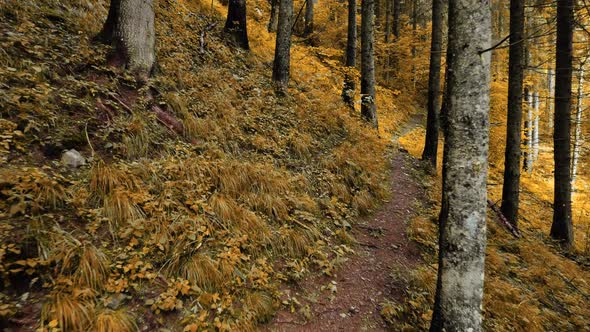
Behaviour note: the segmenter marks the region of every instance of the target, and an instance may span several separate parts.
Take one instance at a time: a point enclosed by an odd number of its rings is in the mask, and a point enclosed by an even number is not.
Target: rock
[[[128,296],[124,294],[120,293],[118,293],[109,297],[105,302],[106,307],[113,310],[117,310],[125,300],[126,300]]]
[[[86,164],[86,160],[85,159],[77,150],[73,149],[64,152],[61,159],[62,164],[73,168],[77,168],[78,167]]]

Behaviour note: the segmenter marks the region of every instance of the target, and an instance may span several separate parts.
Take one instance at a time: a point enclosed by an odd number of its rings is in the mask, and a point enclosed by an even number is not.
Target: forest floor
[[[338,269],[334,276],[312,275],[290,288],[284,290],[284,303],[290,303],[295,299],[301,309],[297,310],[292,306],[288,306],[279,311],[264,329],[268,331],[387,331],[387,326],[380,313],[382,304],[391,299],[402,303],[405,285],[395,281],[391,276],[392,271],[410,269],[416,265],[420,259],[420,251],[406,234],[407,224],[415,215],[425,196],[424,189],[416,178],[416,170],[421,169],[420,162],[400,147],[397,140],[422,122],[424,117],[419,114],[413,116],[392,139],[394,151],[392,155],[390,181],[391,194],[390,199],[371,215],[360,220],[353,226],[351,232],[357,242],[354,255]]]

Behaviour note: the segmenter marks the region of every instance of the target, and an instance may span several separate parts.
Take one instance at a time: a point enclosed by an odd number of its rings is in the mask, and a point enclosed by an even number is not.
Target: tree
[[[523,170],[531,174],[533,165],[533,150],[532,129],[533,117],[532,113],[533,109],[533,95],[530,91],[530,87],[525,87],[526,112],[526,117],[524,123],[524,139],[523,144],[525,147],[523,153]]]
[[[393,0],[393,13],[392,32],[396,39],[399,38],[400,34],[399,35],[400,27],[400,18],[401,4],[401,0]]]
[[[557,0],[556,62],[555,69],[556,76],[555,92],[554,135],[553,133],[555,170],[554,175],[554,207],[553,221],[550,233],[551,237],[561,242],[567,250],[573,245],[573,231],[571,205],[571,174],[570,170],[571,162],[570,148],[571,140],[571,118],[572,70],[573,48],[574,0]]]
[[[490,53],[481,51],[489,48],[491,40],[491,12],[490,7],[477,0],[449,0],[449,43],[448,47],[453,59],[449,67],[448,84],[449,93],[445,131],[445,152],[447,156],[443,166],[443,204],[439,218],[440,235],[439,242],[439,263],[436,300],[431,325],[431,331],[481,331],[482,325],[481,307],[483,294],[484,264],[486,240],[487,176],[487,161],[489,142],[489,121]]]
[[[276,85],[278,92],[284,95],[287,91],[290,73],[290,53],[293,13],[293,0],[279,0],[279,11],[277,33],[272,78]]]
[[[348,15],[347,40],[345,66],[350,70],[356,66],[356,54],[357,32],[356,12],[357,8],[356,0],[348,0]],[[347,72],[345,76],[344,87],[342,93],[343,101],[348,104],[352,109],[354,107],[355,83],[353,73]]]
[[[94,40],[103,43],[107,44],[111,44],[113,41],[115,25],[116,25],[119,16],[119,12],[120,4],[121,0],[111,0],[110,3],[108,15],[106,20],[100,33],[94,37]]]
[[[379,127],[378,126],[375,98],[375,75],[374,52],[374,0],[363,0],[361,6],[361,116],[375,128]]]
[[[224,28],[224,32],[230,35],[237,45],[242,48],[248,50],[249,48],[249,44],[247,32],[246,15],[246,0],[229,0],[228,8],[228,12],[226,22]]]
[[[524,44],[523,40],[524,30],[524,0],[510,0],[510,36],[509,59],[508,99],[507,116],[506,143],[504,169],[504,178],[502,196],[501,210],[505,217],[515,226],[517,226],[519,203],[520,173],[522,113],[524,69],[523,67],[524,55]]]
[[[425,144],[422,156],[422,160],[429,162],[434,169],[436,169],[438,147],[439,125],[439,116],[438,112],[440,107],[440,78],[443,31],[443,0],[433,0],[432,5],[432,30],[431,47],[429,71],[428,96],[427,107],[428,111],[427,120]]]
[[[306,0],[305,22],[304,32],[304,36],[307,36],[313,33],[314,28],[313,24],[314,16],[314,0]]]
[[[280,0],[270,0],[271,5],[270,20],[269,18],[268,28],[268,32],[276,32],[277,30],[278,24],[279,4]]]
[[[577,98],[574,126],[574,140],[573,145],[571,175],[572,187],[572,191],[575,191],[574,183],[575,183],[577,176],[578,168],[578,164],[582,146],[583,141],[582,128],[583,109],[582,102],[583,97],[584,75],[585,71],[584,66],[589,57],[587,57],[581,62],[578,74]]]
[[[155,50],[155,18],[153,0],[120,0],[118,15],[115,26],[113,28],[113,35],[114,51],[109,57],[109,62],[113,64],[122,66],[133,73],[139,81],[146,81],[149,77],[154,66],[156,57]]]

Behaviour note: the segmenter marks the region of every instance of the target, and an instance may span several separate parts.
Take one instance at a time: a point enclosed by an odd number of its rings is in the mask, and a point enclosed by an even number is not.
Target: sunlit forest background
[[[294,25],[289,96],[281,99],[273,91],[271,77],[276,36],[267,30],[270,6],[266,0],[247,1],[249,52],[235,47],[225,39],[222,30],[228,6],[216,0],[155,0],[157,72],[138,92],[134,76],[106,64],[107,46],[92,42],[107,17],[108,0],[0,0],[0,326],[11,331],[138,331],[256,330],[282,307],[303,310],[297,299],[281,296],[281,285],[294,283],[312,273],[332,274],[344,266],[357,245],[350,231],[358,219],[376,210],[384,200],[396,200],[388,193],[389,156],[403,150],[420,159],[424,145],[432,5],[428,0],[402,1],[399,38],[386,29],[386,3],[382,0],[375,38],[378,130],[372,130],[361,120],[358,99],[354,111],[341,101],[345,74],[358,78],[358,70],[345,67],[347,2],[321,0],[315,5],[314,32],[304,37],[302,17]],[[523,164],[519,228],[523,237],[517,238],[496,222],[499,216],[489,210],[484,305],[484,328],[495,331],[590,330],[590,144],[584,139],[590,135],[588,86],[590,10],[583,4],[576,8],[571,150],[577,153],[573,185],[574,250],[565,252],[549,238],[553,210],[552,79],[555,61],[555,9],[552,1],[527,1]],[[391,271],[392,280],[403,286],[404,300],[389,299],[380,304],[381,314],[394,330],[428,330],[436,284],[437,252],[437,224],[441,187],[439,171],[414,170],[430,198],[408,225],[408,236],[418,245],[422,259],[419,265]],[[488,197],[494,204],[501,200],[506,128],[508,42],[493,49]],[[509,11],[505,1],[492,1],[494,44],[507,36]],[[74,149],[85,158],[77,168],[62,163],[62,152]],[[295,16],[306,2],[294,1]],[[150,90],[154,99],[145,99],[142,90]],[[442,161],[442,136],[438,156]]]

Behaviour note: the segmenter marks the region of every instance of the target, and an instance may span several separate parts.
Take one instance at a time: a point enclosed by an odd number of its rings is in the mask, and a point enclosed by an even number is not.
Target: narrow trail
[[[390,200],[372,215],[362,219],[353,226],[352,234],[359,243],[354,249],[356,254],[351,256],[338,270],[334,276],[311,276],[294,286],[290,287],[290,296],[295,298],[301,303],[301,307],[309,306],[306,314],[299,312],[291,313],[287,307],[278,312],[270,323],[263,327],[266,331],[386,331],[387,327],[380,315],[381,303],[387,299],[403,300],[403,285],[395,284],[390,276],[393,268],[406,269],[416,263],[419,258],[419,252],[406,235],[407,222],[415,215],[416,208],[424,196],[423,188],[413,177],[411,172],[418,167],[418,161],[399,148],[392,156],[390,182],[392,194]],[[412,117],[392,140],[397,144],[397,139],[420,124],[423,116],[417,115]],[[336,287],[336,292],[332,293],[330,284]]]

